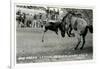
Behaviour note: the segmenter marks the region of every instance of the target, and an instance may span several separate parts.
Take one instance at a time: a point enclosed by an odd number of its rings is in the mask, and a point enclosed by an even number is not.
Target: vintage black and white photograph
[[[15,21],[16,33],[16,49],[15,47],[16,53],[16,62],[17,64],[24,63],[35,63],[48,62],[52,62],[71,61],[75,61],[92,60],[93,58],[93,9],[78,8],[74,8],[55,6],[57,7],[51,6],[34,5],[26,4],[16,4],[15,7],[15,17],[16,17],[14,21]]]

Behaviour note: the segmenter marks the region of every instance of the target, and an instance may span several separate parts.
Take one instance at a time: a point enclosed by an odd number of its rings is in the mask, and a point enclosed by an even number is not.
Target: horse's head
[[[61,35],[64,39],[65,35],[65,27],[61,22],[59,25],[59,28],[61,32]]]
[[[72,15],[73,15],[75,14],[71,11],[67,13],[63,18],[61,22],[60,27],[62,37],[65,37],[65,31],[68,31],[68,27],[69,28],[71,23],[70,22]]]

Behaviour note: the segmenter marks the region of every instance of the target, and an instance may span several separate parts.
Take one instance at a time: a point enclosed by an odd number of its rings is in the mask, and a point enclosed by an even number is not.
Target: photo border
[[[67,61],[53,62],[49,62],[37,63],[33,63],[19,64],[16,63],[16,23],[15,18],[16,20],[15,13],[16,5],[23,5],[21,4],[25,5],[28,4],[26,5],[38,6],[42,6],[40,7],[45,6],[50,7],[54,7],[58,8],[56,7],[61,8],[67,8],[80,9],[92,9],[93,11],[93,28],[94,28],[95,18],[94,19],[95,13],[95,7],[91,6],[92,7],[88,6],[90,7],[83,6],[79,5],[81,6],[73,6],[67,5],[69,6],[55,5],[51,5],[41,4],[27,3],[23,3],[11,2],[11,12],[10,10],[11,19],[10,32],[11,30],[10,35],[11,33],[10,37],[11,37],[10,43],[11,41],[10,45],[11,47],[10,54],[11,52],[10,60],[10,64],[11,66],[9,67],[14,68],[17,66],[24,66],[22,67],[27,66],[33,65],[32,66],[35,64],[37,65],[38,64],[44,64],[57,63],[68,63],[66,64],[71,63],[71,64],[76,63],[89,63],[87,62],[91,63],[90,62],[94,63],[95,61],[96,54],[95,53],[94,40],[94,32],[93,35],[93,59],[91,60],[84,60],[78,61],[80,60],[73,61],[75,60],[71,61]],[[92,30],[96,31],[94,29]]]

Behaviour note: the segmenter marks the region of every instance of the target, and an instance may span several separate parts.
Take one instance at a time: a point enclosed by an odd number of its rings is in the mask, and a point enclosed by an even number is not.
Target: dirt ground
[[[81,60],[89,60],[93,58],[93,44],[92,40],[93,42],[92,38],[93,39],[92,35],[94,35],[88,32],[87,36],[86,37],[86,43],[83,50],[78,49],[81,47],[79,46],[80,47],[76,50],[73,50],[73,49],[75,46],[77,42],[77,39],[74,37],[68,37],[66,33],[66,37],[64,38],[63,39],[60,35],[60,31],[58,37],[54,32],[50,31],[46,32],[44,39],[44,42],[42,42],[43,29],[39,29],[25,28],[18,28],[16,32],[17,33],[16,36],[17,41],[16,44],[17,42],[16,49],[16,59],[17,63],[31,63],[44,62],[48,62],[63,61]]]

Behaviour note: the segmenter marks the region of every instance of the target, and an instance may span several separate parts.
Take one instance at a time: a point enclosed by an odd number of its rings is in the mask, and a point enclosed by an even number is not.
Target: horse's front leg
[[[78,34],[77,36],[78,42],[75,48],[74,47],[75,51],[78,47],[81,41],[81,36]]]
[[[66,34],[67,32],[68,37],[70,37],[69,30],[71,28],[67,27],[66,30]]]
[[[55,32],[58,36],[58,27],[55,31]]]
[[[70,27],[69,30],[69,37],[75,37],[75,35],[76,34],[72,33],[72,27]]]

